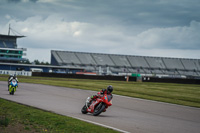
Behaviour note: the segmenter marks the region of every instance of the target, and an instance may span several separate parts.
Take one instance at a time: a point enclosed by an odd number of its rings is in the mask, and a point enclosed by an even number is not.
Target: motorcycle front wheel
[[[95,116],[97,116],[102,113],[102,112],[105,108],[106,107],[104,103],[103,104],[102,102],[98,104],[95,108],[93,114]]]
[[[87,109],[86,105],[84,105],[81,110],[82,113],[84,114],[88,113],[87,110]]]
[[[13,86],[12,90],[11,95],[14,95],[15,89],[14,91],[15,88]]]
[[[14,88],[10,93],[10,95],[14,95]]]

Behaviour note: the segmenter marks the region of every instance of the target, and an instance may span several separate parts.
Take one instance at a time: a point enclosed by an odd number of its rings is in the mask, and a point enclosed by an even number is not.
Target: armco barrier
[[[174,83],[189,84],[200,84],[200,79],[190,79],[176,78],[163,78],[149,77],[143,77],[142,80],[142,82],[155,82],[170,83]]]
[[[88,79],[105,80],[111,80],[122,81],[126,81],[126,77],[124,76],[112,76],[104,75],[106,76],[89,75],[85,75],[71,74],[67,74],[51,73],[38,72],[34,72],[33,71],[32,76],[49,77],[53,77],[68,78],[84,79]],[[200,79],[190,79],[174,78],[164,78],[148,77],[142,77],[142,82],[156,82],[169,83],[173,83],[190,84],[200,84]],[[136,81],[136,77],[129,77],[129,81]]]
[[[10,75],[10,74],[14,75],[14,74],[18,75],[27,76],[32,76],[32,72],[28,71],[18,71],[4,70],[0,70],[0,74]]]
[[[70,78],[85,79],[89,79],[104,80],[113,80],[122,81],[126,81],[126,80],[125,76],[111,76],[107,75],[103,76],[95,75],[84,75],[74,74],[70,74],[54,73],[50,73],[38,72],[34,72],[33,71],[32,76],[49,77],[55,77],[66,78]],[[136,81],[136,77],[129,77],[129,81]]]

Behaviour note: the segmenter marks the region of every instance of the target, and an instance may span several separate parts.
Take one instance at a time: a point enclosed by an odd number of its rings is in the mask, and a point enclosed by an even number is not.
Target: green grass
[[[115,94],[139,98],[152,100],[164,102],[177,104],[196,107],[200,107],[200,85],[192,84],[184,84],[166,83],[162,83],[140,82],[131,82],[119,81],[103,80],[99,80],[77,79],[64,78],[42,77],[26,77],[20,76],[18,78],[20,82],[30,83],[41,84],[66,87],[84,89],[89,90],[100,91],[100,89],[105,88],[109,85],[113,85],[114,89],[113,93]],[[0,77],[0,81],[1,80],[7,81],[7,76],[6,75]]]
[[[100,133],[102,132],[109,133],[116,132],[116,131],[106,128],[105,128],[85,122],[69,117],[64,116],[45,111],[41,110],[31,107],[19,104],[5,100],[0,98],[0,118],[4,119],[0,119],[0,123],[4,123],[0,126],[0,130],[4,131],[3,130],[2,126],[6,126],[11,125],[10,128],[17,128],[13,130],[16,131],[18,126],[15,125],[23,125],[26,132],[28,131],[47,132],[53,132],[51,133],[60,132],[64,133],[66,132],[73,133],[77,133],[79,132],[84,133],[96,132]],[[5,125],[4,122],[7,122],[7,125]],[[5,117],[8,120],[4,120]],[[3,129],[6,130],[6,128]]]

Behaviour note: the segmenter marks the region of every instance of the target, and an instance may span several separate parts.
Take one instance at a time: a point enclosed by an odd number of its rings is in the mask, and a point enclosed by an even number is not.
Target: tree
[[[30,64],[32,63],[28,60],[30,59],[28,59],[24,61],[20,61],[20,63],[25,64]]]
[[[40,61],[36,59],[35,61],[34,59],[34,62],[36,65],[40,65]]]
[[[40,61],[36,59],[36,61],[35,59],[33,63],[37,65],[51,65],[47,62],[43,62],[45,61],[40,62]]]

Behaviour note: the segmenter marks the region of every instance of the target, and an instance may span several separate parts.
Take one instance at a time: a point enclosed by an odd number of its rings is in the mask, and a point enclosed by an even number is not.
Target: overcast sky
[[[131,55],[171,57],[200,59],[200,0],[0,0],[0,34],[8,34],[9,23],[11,24],[11,28],[27,37],[18,39],[18,47],[22,48],[27,48],[27,58],[31,61],[37,59],[41,61],[50,62],[50,51],[55,50],[85,52],[101,53],[116,54]]]

